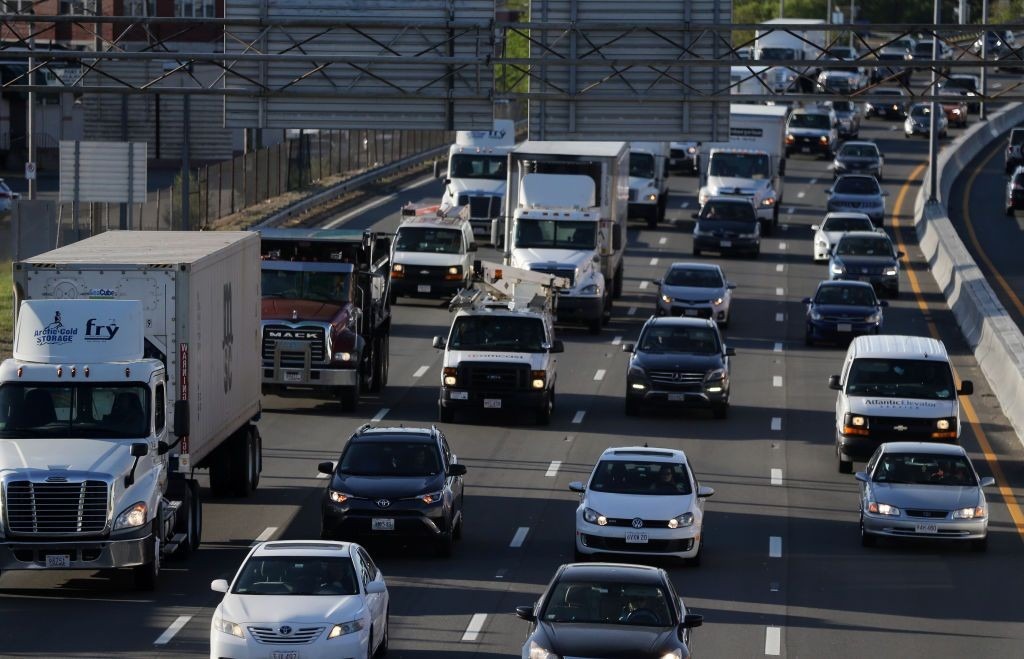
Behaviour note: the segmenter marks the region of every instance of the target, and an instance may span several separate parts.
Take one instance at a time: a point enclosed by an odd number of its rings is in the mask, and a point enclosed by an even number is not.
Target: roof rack
[[[473,278],[474,288],[461,290],[454,296],[449,305],[450,312],[464,309],[483,310],[490,308],[499,308],[511,310],[526,310],[541,313],[554,313],[557,290],[570,288],[570,282],[566,278],[486,261],[475,261],[473,265]]]
[[[409,202],[401,208],[402,223],[426,220],[443,224],[457,225],[470,219],[470,209],[468,205],[430,204],[417,205]]]

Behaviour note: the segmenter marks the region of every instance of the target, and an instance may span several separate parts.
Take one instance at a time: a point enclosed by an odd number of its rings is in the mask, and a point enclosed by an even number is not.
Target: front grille
[[[833,205],[837,207],[857,209],[864,207],[864,203],[857,201],[835,201]]]
[[[512,391],[528,389],[530,384],[530,369],[528,364],[478,363],[460,364],[459,381],[462,387],[476,391]]]
[[[862,323],[867,321],[863,315],[826,315],[822,317],[824,321],[838,323]]]
[[[671,149],[670,154],[671,159],[683,159],[689,156],[686,150],[679,149]]]
[[[655,520],[641,519],[642,527],[635,527],[639,529],[646,528],[668,528],[668,520]],[[607,526],[626,527],[632,527],[634,518],[621,518],[615,519],[611,518],[607,518]]]
[[[713,317],[713,310],[708,307],[693,307],[675,306],[672,307],[672,314],[689,317],[703,318],[707,319]],[[702,303],[694,303],[698,305]]]
[[[304,645],[312,643],[321,635],[325,628],[324,626],[306,627],[294,627],[287,625],[282,625],[277,627],[265,626],[248,626],[249,631],[258,642],[266,644],[289,645]],[[285,629],[289,633],[282,633]]]
[[[661,385],[678,386],[682,386],[703,385],[705,375],[704,371],[649,371],[648,376],[652,383]]]
[[[5,499],[8,526],[12,534],[95,534],[103,532],[107,525],[108,513],[108,485],[102,481],[36,483],[28,481],[12,481],[6,487]]]
[[[303,368],[305,363],[305,350],[308,345],[311,364],[321,364],[326,362],[325,345],[325,329],[318,327],[306,327],[292,328],[284,326],[267,326],[263,328],[262,351],[262,357],[264,361],[270,362],[274,361],[275,349],[282,342],[280,361],[280,367]]]
[[[487,195],[485,196],[470,196],[469,200],[470,216],[473,219],[492,219],[501,216],[502,196],[497,196]]]
[[[584,534],[582,538],[585,545],[590,548],[600,551],[629,552],[680,552],[692,550],[694,539],[662,540],[651,539],[646,543],[626,543],[624,538],[613,538]]]
[[[901,440],[913,441],[930,439],[932,433],[935,428],[935,419],[929,419],[874,416],[869,418],[869,430],[872,435],[882,435]]]
[[[574,286],[575,282],[575,268],[553,267],[535,266],[531,266],[530,271],[552,275],[558,277],[566,278],[569,282],[570,287]]]
[[[947,518],[949,513],[946,511],[924,510],[904,510],[908,517],[935,519],[943,519]]]

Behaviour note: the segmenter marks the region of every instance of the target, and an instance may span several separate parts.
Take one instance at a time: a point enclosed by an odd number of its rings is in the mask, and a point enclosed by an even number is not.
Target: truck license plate
[[[732,241],[730,240],[721,240],[720,242],[720,246],[723,247],[731,247],[732,245]]]
[[[57,555],[51,554],[46,554],[46,568],[70,568],[70,555],[64,554]]]
[[[852,325],[848,323],[839,323],[837,326],[837,331],[847,333],[852,332]]]
[[[374,531],[393,531],[395,526],[395,520],[392,518],[373,518],[371,522],[371,529]]]
[[[915,524],[915,533],[930,534],[937,534],[938,530],[937,524]]]
[[[628,544],[644,544],[648,543],[648,534],[644,533],[632,532],[627,532],[625,536],[625,542]]]
[[[483,407],[487,409],[499,409],[502,407],[502,403],[501,399],[488,399],[484,398]]]
[[[468,400],[468,391],[452,391],[450,394],[450,398],[453,400]]]
[[[284,382],[302,382],[302,373],[299,371],[284,371]]]
[[[299,659],[299,653],[296,651],[273,651],[270,659]]]
[[[801,151],[804,153],[810,153],[810,147],[808,146],[803,146],[802,148],[801,146]]]
[[[421,285],[417,285],[417,292],[422,293],[430,293],[431,291],[431,287],[430,285],[426,285],[420,284]]]
[[[685,400],[685,394],[679,393],[668,393],[668,400],[672,402],[680,402]]]

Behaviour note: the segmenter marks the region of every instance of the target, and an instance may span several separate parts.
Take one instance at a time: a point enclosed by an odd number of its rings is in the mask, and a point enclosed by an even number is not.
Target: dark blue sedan
[[[888,302],[878,300],[870,283],[857,281],[822,281],[819,285],[813,298],[804,298],[803,303],[807,305],[805,344],[812,345],[818,341],[845,342],[858,335],[880,333],[883,321],[883,307],[887,307]]]

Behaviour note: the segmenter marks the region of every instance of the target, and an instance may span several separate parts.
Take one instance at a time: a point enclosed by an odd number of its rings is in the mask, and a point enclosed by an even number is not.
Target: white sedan
[[[851,231],[874,231],[875,227],[868,215],[857,212],[829,212],[820,225],[812,225],[811,229],[815,232],[813,242],[813,258],[815,262],[828,261],[830,250],[834,248],[841,236],[845,233]]]
[[[593,554],[618,554],[636,556],[671,556],[685,560],[693,565],[699,564],[703,547],[702,532],[705,500],[714,494],[714,490],[700,485],[692,471],[683,451],[673,449],[638,447],[605,449],[586,484],[578,481],[569,484],[569,489],[582,494],[576,517],[575,555],[578,562]]]
[[[331,657],[370,658],[387,652],[389,596],[383,576],[364,548],[354,543],[318,541],[275,541],[256,545],[250,552],[230,584],[224,579],[213,580],[211,590],[225,594],[213,615],[210,636],[210,659],[221,657],[273,659],[315,659]]]

